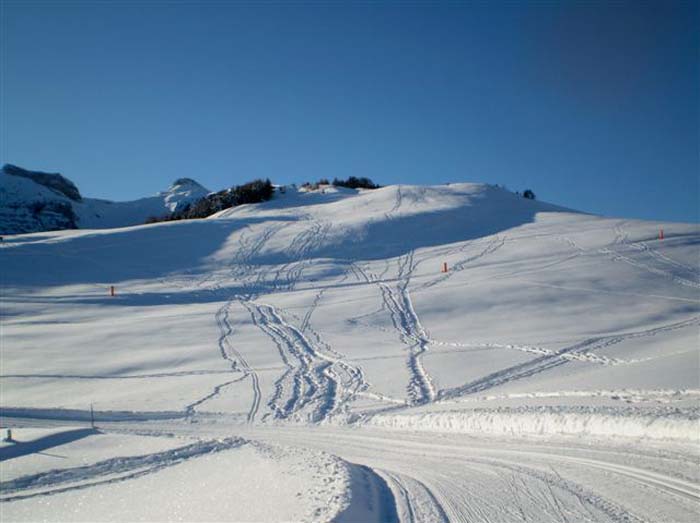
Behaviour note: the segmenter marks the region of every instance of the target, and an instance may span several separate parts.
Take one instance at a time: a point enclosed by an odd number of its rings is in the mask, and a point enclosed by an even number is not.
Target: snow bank
[[[133,455],[128,447],[135,442],[131,435],[104,435],[99,451],[107,459],[81,464],[81,456],[86,448],[85,439],[53,448],[51,454],[65,456],[69,466],[62,468],[51,468],[60,464],[43,456],[44,470],[38,470],[28,461],[31,456],[20,457],[10,480],[3,472],[0,485],[3,521],[301,521],[317,522],[330,521],[347,506],[357,507],[361,502],[349,503],[350,469],[342,460],[321,452],[259,444],[236,437],[196,441],[173,448],[176,439],[158,437],[138,438],[137,447],[142,448],[141,440],[151,440],[157,445],[165,445],[165,450]],[[126,438],[127,448],[118,443],[120,438]],[[113,455],[126,451],[129,455]]]
[[[636,414],[632,415],[615,414],[611,411],[582,409],[578,412],[560,408],[527,409],[517,409],[477,410],[466,412],[442,412],[418,414],[392,415],[374,415],[363,422],[367,425],[392,429],[436,432],[459,433],[484,433],[502,435],[566,435],[604,437],[627,437],[636,438],[677,440],[700,443],[700,419],[669,415],[665,416]]]
[[[344,462],[348,472],[350,481],[349,494],[350,498],[347,505],[333,520],[337,523],[353,523],[360,522],[369,523],[373,522],[382,523],[398,522],[399,518],[396,509],[396,503],[393,493],[385,480],[370,467]]]

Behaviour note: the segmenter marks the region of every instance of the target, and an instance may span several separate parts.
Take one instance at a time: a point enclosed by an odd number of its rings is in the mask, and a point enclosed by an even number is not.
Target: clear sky
[[[191,176],[213,191],[257,177],[269,177],[276,183],[293,183],[327,177],[367,176],[382,184],[434,184],[452,181],[474,181],[503,184],[512,190],[533,189],[540,199],[604,215],[698,222],[700,27],[699,2],[536,2],[430,3],[318,2],[296,3],[73,1],[2,1],[2,119],[0,160],[33,169],[61,172],[76,183],[84,195],[121,200],[149,195],[164,189],[177,177]]]

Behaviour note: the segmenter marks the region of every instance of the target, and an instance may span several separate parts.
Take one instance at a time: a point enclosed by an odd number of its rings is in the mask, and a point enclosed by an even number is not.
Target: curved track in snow
[[[382,507],[380,512],[390,515],[386,521],[411,522],[475,522],[490,523],[507,521],[546,522],[619,522],[694,521],[700,507],[700,490],[697,479],[697,454],[688,447],[683,450],[672,451],[620,442],[594,446],[574,440],[532,440],[452,435],[423,434],[356,428],[270,426],[222,427],[218,424],[210,426],[167,425],[167,432],[189,434],[194,430],[209,437],[225,433],[284,447],[297,447],[323,451],[370,471],[385,481],[394,496],[380,500],[364,488],[354,493],[353,504],[363,503],[363,496],[373,495],[366,503],[391,503],[392,507]],[[157,425],[146,424],[151,430]]]

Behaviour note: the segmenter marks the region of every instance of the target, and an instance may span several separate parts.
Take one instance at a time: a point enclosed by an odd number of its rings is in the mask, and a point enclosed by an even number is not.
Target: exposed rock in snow
[[[77,218],[72,204],[78,203],[57,190],[36,182],[32,178],[24,176],[9,175],[6,165],[0,178],[0,234],[24,233],[50,230],[73,229],[78,227]]]
[[[207,195],[209,191],[194,180],[187,178],[179,178],[165,191],[153,196],[125,202],[115,202],[101,199],[83,198],[75,185],[62,175],[31,171],[8,164],[3,167],[0,177],[0,234],[11,234],[82,228],[102,229],[142,224],[151,216],[159,217],[175,211]]]
[[[2,169],[4,174],[22,177],[30,179],[37,183],[62,194],[72,200],[80,202],[82,198],[76,186],[69,180],[58,173],[47,173],[39,171],[30,171],[11,164],[5,164]]]
[[[168,190],[159,194],[163,196],[167,208],[172,212],[180,210],[185,206],[190,203],[207,195],[209,191],[193,179],[189,178],[180,178],[175,180]]]

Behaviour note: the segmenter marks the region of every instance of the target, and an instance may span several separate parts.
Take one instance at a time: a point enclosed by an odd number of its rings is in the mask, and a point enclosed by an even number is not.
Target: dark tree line
[[[316,190],[322,185],[330,185],[354,189],[362,188],[367,189],[376,189],[381,187],[380,185],[376,184],[370,179],[366,177],[360,177],[350,176],[345,180],[337,178],[334,178],[331,183],[327,178],[322,178],[313,183],[306,182],[300,186],[312,190]]]
[[[381,187],[380,185],[376,184],[370,179],[366,177],[359,177],[351,176],[345,180],[334,178],[332,185],[336,186],[349,188],[354,189],[360,188],[371,189],[376,189]]]
[[[154,216],[147,218],[146,223],[187,219],[205,218],[222,210],[245,204],[258,203],[269,200],[274,193],[274,189],[269,179],[257,179],[250,182],[214,193],[208,195],[170,214],[158,217]],[[359,188],[370,189],[376,189],[382,187],[368,178],[351,176],[345,180],[334,178],[331,183],[325,177],[312,184],[307,182],[301,186],[316,189],[321,185],[331,185],[355,189]]]
[[[269,200],[274,193],[274,189],[269,179],[264,180],[256,179],[256,180],[211,194],[196,201],[169,215],[161,217],[149,217],[145,223],[175,220],[205,218],[219,211],[240,205],[258,203]]]

